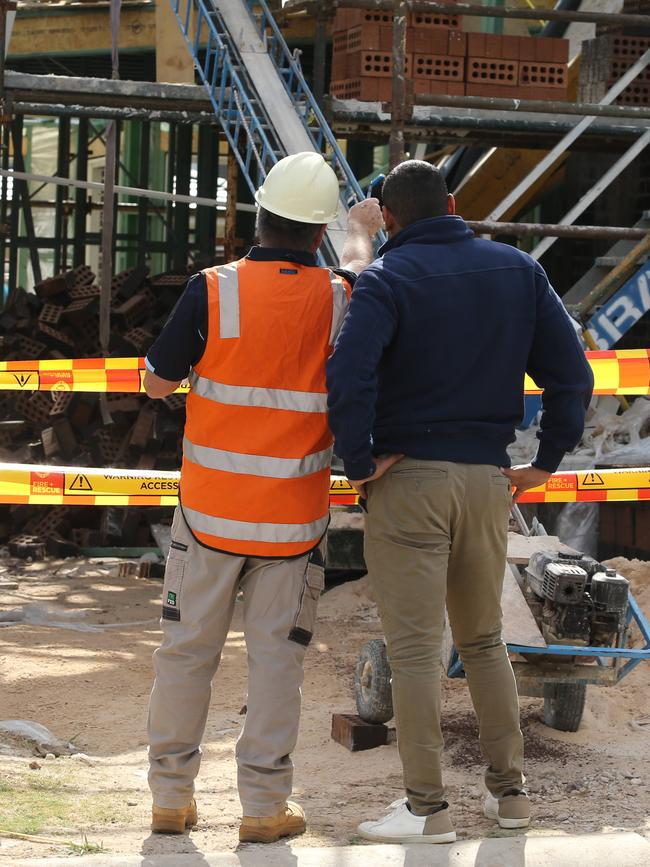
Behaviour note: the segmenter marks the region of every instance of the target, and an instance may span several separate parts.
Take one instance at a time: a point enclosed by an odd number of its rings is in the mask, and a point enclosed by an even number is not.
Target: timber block
[[[357,715],[349,714],[333,714],[331,736],[333,740],[342,745],[351,751],[358,751],[370,749],[387,744],[389,740],[389,728],[383,724],[375,724],[367,722]]]

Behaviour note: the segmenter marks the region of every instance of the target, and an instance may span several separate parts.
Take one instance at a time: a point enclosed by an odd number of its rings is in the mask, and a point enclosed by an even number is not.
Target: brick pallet
[[[650,46],[650,36],[631,36],[615,33],[609,33],[583,43],[583,51],[580,72],[579,94],[582,101],[599,102],[607,92]],[[619,104],[650,105],[650,71],[647,67],[637,77],[614,101]]]
[[[143,395],[108,393],[104,399],[113,423],[105,425],[98,394],[69,392],[0,392],[0,462],[174,470],[180,466],[180,442],[184,421],[184,396],[174,395],[164,401],[151,401]],[[31,295],[18,288],[11,293],[0,316],[0,343],[3,360],[51,359],[98,356],[99,292],[94,273],[84,266],[42,281]],[[79,545],[94,547],[105,545],[148,546],[154,544],[149,527],[165,514],[158,509],[83,508],[28,506],[0,506],[0,543],[9,542],[12,535],[34,537],[36,548],[19,544],[14,548],[23,552],[42,551],[42,545],[64,557],[75,552]],[[134,268],[116,275],[112,282],[111,348],[115,356],[145,355],[187,282],[188,274],[164,274],[149,278],[146,268]]]
[[[430,13],[410,13],[407,22],[405,68],[414,94],[443,94],[563,100],[567,98],[568,78],[568,41],[563,39],[508,36],[461,32],[461,18]],[[339,9],[334,24],[331,95],[339,98],[389,103],[392,95],[392,12]]]

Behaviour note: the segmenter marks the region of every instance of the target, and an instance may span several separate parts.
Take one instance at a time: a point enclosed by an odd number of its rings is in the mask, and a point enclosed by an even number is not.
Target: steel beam
[[[466,224],[477,233],[491,235],[509,235],[517,237],[549,237],[579,239],[635,240],[641,240],[650,236],[650,229],[636,228],[551,224],[502,222],[488,221],[474,221],[468,220]]]
[[[488,97],[420,94],[414,98],[415,105],[465,108],[524,113],[528,112],[557,115],[570,115],[602,117],[627,118],[642,121],[650,119],[650,108],[644,106],[616,105],[597,103],[578,103],[557,101]]]
[[[85,263],[87,201],[87,197],[83,188],[77,188],[75,192],[73,253],[73,266],[77,267]],[[87,118],[81,118],[78,125],[77,136],[76,165],[76,180],[87,181],[88,159],[88,142],[89,124]]]
[[[630,13],[612,13],[547,9],[540,8],[524,9],[517,7],[498,7],[475,4],[436,2],[432,0],[408,0],[409,10],[421,12],[439,12],[445,15],[463,15],[490,18],[503,18],[538,21],[554,21],[608,24],[616,24],[630,28],[649,29],[650,25],[647,15]],[[393,11],[393,0],[328,0],[324,4],[323,0],[289,0],[282,9],[286,12],[303,9],[312,10],[317,6],[321,7],[326,6],[332,15],[338,7],[384,11]]]

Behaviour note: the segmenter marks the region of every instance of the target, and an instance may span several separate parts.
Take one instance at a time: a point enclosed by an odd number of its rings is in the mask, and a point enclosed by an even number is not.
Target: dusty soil
[[[84,623],[105,625],[101,633],[32,624],[0,627],[0,719],[28,719],[42,723],[63,740],[71,739],[90,758],[84,759],[0,755],[0,830],[17,821],[13,791],[44,792],[67,800],[67,808],[51,808],[43,825],[35,816],[32,830],[49,837],[79,840],[82,833],[112,853],[164,853],[229,850],[237,847],[238,814],[233,749],[243,718],[239,715],[246,698],[245,650],[238,610],[216,681],[206,732],[204,757],[197,788],[201,824],[189,835],[178,837],[151,836],[148,826],[150,804],[146,780],[146,712],[152,677],[151,654],[159,640],[158,617],[161,582],[117,577],[117,563],[82,560],[50,561],[32,564],[1,563],[6,576],[19,576],[19,590],[2,590],[0,612],[33,602],[86,610]],[[522,724],[526,739],[528,780],[534,801],[534,828],[530,833],[584,832],[617,829],[650,831],[650,723],[650,678],[646,662],[615,688],[590,688],[582,728],[573,735],[550,730],[541,723],[542,700],[522,698]],[[354,843],[356,823],[373,816],[403,792],[396,745],[352,754],[329,739],[332,712],[354,712],[352,681],[357,651],[367,639],[382,635],[374,606],[367,593],[366,578],[330,590],[321,600],[319,629],[307,656],[302,729],[296,754],[295,796],[306,807],[310,830],[293,845],[311,846]],[[445,762],[448,796],[460,838],[495,835],[494,825],[482,817],[480,789],[482,762],[476,741],[476,728],[465,682],[444,678],[444,725],[447,747]],[[65,848],[0,838],[0,862],[9,863],[12,858],[65,853]],[[650,564],[616,561],[618,569],[630,572],[639,601],[650,615]]]

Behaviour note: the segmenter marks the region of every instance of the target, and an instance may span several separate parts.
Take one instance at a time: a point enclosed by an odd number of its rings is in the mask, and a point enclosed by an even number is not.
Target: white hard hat
[[[339,197],[339,186],[337,176],[319,152],[302,152],[283,158],[271,168],[262,185],[255,194],[255,201],[264,209],[280,217],[299,222],[315,224],[325,224],[335,219],[338,213]]]

